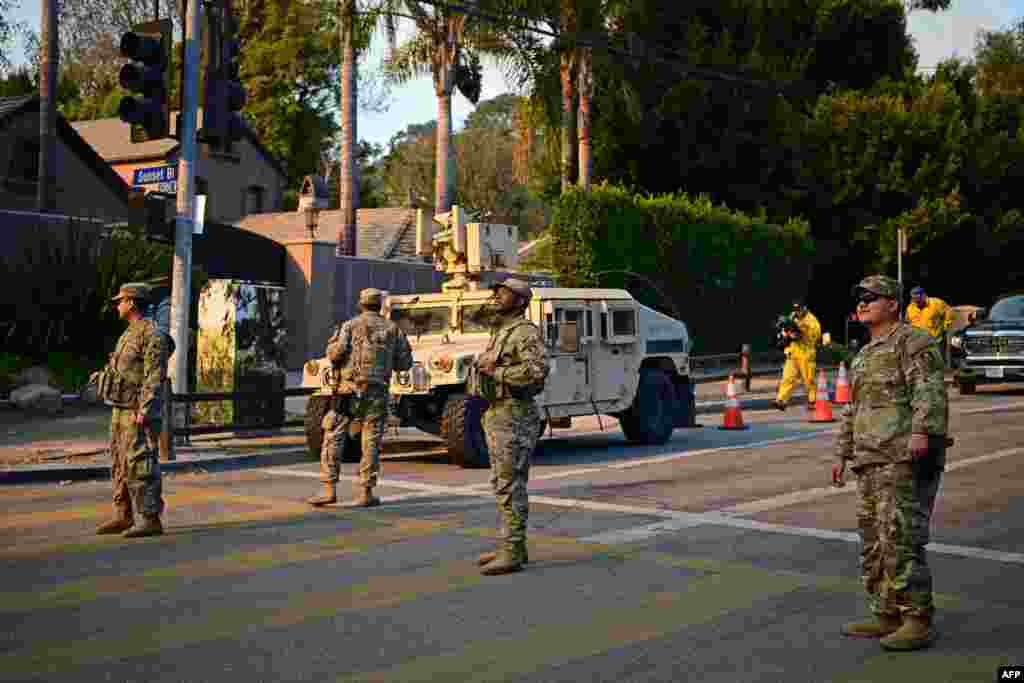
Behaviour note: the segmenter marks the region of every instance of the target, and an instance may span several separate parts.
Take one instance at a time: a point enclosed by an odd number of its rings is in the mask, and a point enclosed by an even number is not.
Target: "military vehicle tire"
[[[470,399],[465,394],[457,393],[448,397],[445,403],[441,421],[440,435],[446,442],[451,464],[466,468],[481,468],[489,466],[489,460],[481,422],[482,412],[479,401]]]
[[[623,432],[629,441],[647,445],[658,445],[666,443],[671,436],[673,430],[674,416],[671,412],[671,408],[676,402],[675,390],[670,379],[666,373],[657,369],[646,368],[641,369],[636,396],[632,406],[619,418]]]
[[[976,393],[976,383],[972,381],[959,381],[958,384],[958,390],[961,395],[972,395]]]
[[[314,395],[309,397],[306,408],[304,429],[306,438],[307,449],[310,459],[320,461],[323,436],[322,421],[330,406],[331,397]],[[361,441],[349,437],[342,456],[342,462],[350,463],[359,461],[361,453]]]

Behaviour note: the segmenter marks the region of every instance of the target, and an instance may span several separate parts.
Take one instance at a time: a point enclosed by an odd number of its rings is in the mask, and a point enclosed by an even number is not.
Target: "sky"
[[[989,30],[1003,29],[1024,16],[1024,0],[953,0],[949,10],[937,13],[916,10],[908,17],[908,28],[919,54],[919,65],[923,71],[949,57],[970,58],[973,54],[977,32],[982,29]],[[427,122],[436,118],[437,103],[431,79],[427,76],[391,89],[387,111],[381,112],[360,112],[357,124],[358,138],[385,146],[394,134],[405,129],[410,124]],[[495,66],[485,63],[480,101],[514,90]],[[13,12],[14,19],[38,28],[41,0],[20,0],[21,4]],[[458,129],[475,106],[457,92],[453,95],[452,112],[454,126]],[[364,68],[372,69],[380,62],[382,54],[381,40],[377,40],[362,62]],[[12,52],[15,60],[24,61],[22,46],[17,45]],[[399,40],[412,29],[400,25]]]

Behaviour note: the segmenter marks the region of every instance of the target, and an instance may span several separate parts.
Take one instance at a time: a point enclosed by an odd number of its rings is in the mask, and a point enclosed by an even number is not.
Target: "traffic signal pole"
[[[184,77],[182,85],[183,104],[178,123],[180,147],[177,178],[177,210],[172,278],[171,315],[171,334],[176,348],[170,368],[173,391],[179,394],[188,393],[188,363],[190,344],[190,329],[189,320],[191,296],[192,242],[195,193],[195,163],[197,155],[197,131],[198,75],[200,59],[200,0],[186,0],[186,13],[184,43]],[[179,420],[173,419],[174,424],[164,427],[172,430]],[[187,410],[189,404],[181,404]]]

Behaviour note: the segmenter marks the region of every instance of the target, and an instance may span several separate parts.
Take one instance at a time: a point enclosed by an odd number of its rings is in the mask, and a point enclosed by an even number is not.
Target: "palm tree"
[[[58,33],[57,0],[42,0],[41,17],[41,46],[39,82],[40,86],[40,136],[37,195],[37,211],[46,212],[54,209],[55,161],[56,147],[56,113],[57,77],[59,61],[58,52]]]
[[[357,121],[356,110],[358,95],[357,78],[356,21],[355,0],[342,0],[339,26],[341,49],[341,70],[340,99],[341,121],[339,203],[341,222],[338,229],[336,255],[356,256],[357,243],[358,173],[356,154],[357,133]]]
[[[373,27],[383,18],[389,45],[394,43],[395,28],[393,12],[400,0],[375,0],[365,3],[359,3],[355,0],[339,0],[338,26],[341,50],[339,106],[341,118],[339,142],[339,208],[342,220],[338,227],[336,252],[338,256],[348,255],[355,256],[357,252],[357,211],[360,203],[359,190],[359,149],[357,131],[357,115],[359,104],[358,82],[359,78],[358,61],[360,52],[368,44]]]
[[[393,50],[387,65],[390,76],[394,81],[405,82],[416,76],[431,74],[438,102],[438,120],[435,157],[436,161],[435,184],[435,211],[440,213],[450,210],[455,198],[455,159],[452,143],[451,96],[456,86],[474,104],[479,97],[480,79],[479,63],[474,52],[464,53],[464,41],[469,40],[473,47],[479,47],[479,37],[494,34],[481,27],[480,36],[468,35],[469,16],[443,6],[433,6],[429,12],[417,0],[406,0],[405,4],[412,16],[419,32],[409,40]],[[475,0],[471,0],[471,7],[476,7]]]
[[[560,56],[561,102],[562,107],[561,124],[561,182],[562,192],[566,191],[573,185],[575,144],[573,133],[577,126],[576,107],[577,49],[575,45],[574,35],[578,28],[577,0],[560,0],[560,13],[559,32],[561,40]]]

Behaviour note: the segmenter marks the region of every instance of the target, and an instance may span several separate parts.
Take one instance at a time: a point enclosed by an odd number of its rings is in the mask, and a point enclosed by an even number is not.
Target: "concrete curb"
[[[226,455],[220,454],[202,455],[160,463],[162,472],[186,472],[195,468],[211,471],[225,471],[258,467],[284,466],[310,461],[306,455],[307,451],[304,447],[288,447],[287,449],[262,451],[250,454]],[[0,485],[5,484],[36,483],[106,479],[111,478],[111,465],[81,465],[69,466],[53,465],[42,465],[20,466],[16,469],[0,470]]]
[[[252,468],[285,466],[305,462],[311,462],[304,447],[290,446],[276,450],[270,446],[257,453],[228,455],[217,453],[202,455],[185,455],[172,462],[161,462],[161,472],[185,472],[198,468],[208,471],[226,471]],[[18,466],[14,468],[0,470],[0,485],[73,481],[108,480],[111,476],[111,466],[106,464],[68,465],[56,464]],[[772,395],[758,394],[745,399],[740,397],[741,407],[748,410],[763,410],[771,407]],[[698,402],[696,411],[698,415],[720,414],[724,409],[726,400]],[[796,395],[793,402],[798,405],[802,396]]]

